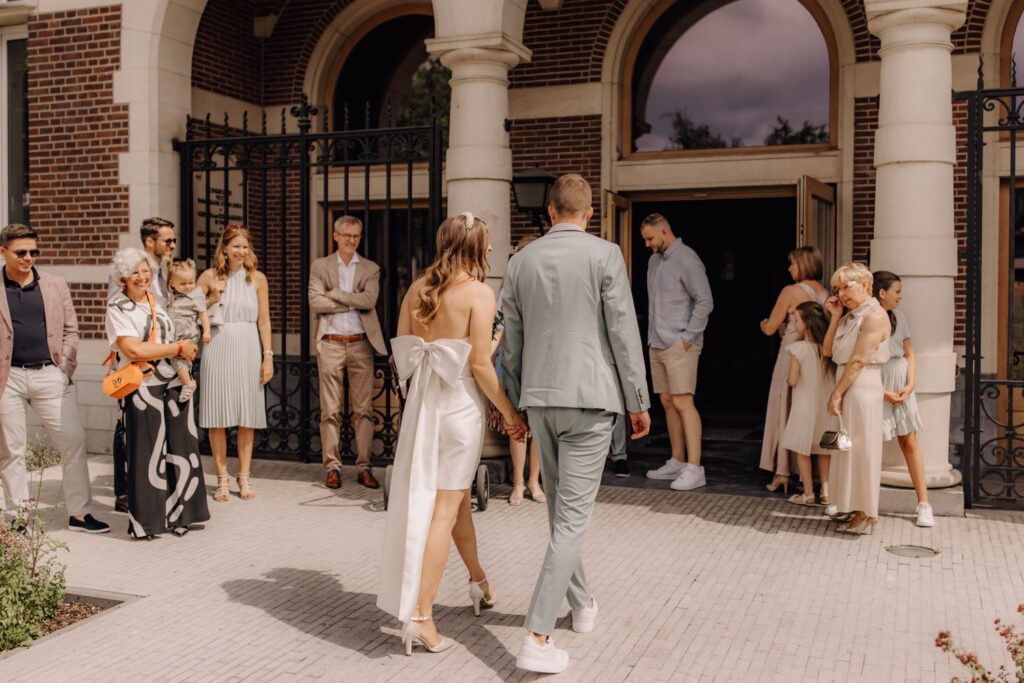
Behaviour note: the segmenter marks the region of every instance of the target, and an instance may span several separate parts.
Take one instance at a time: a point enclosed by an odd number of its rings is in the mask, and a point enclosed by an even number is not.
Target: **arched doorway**
[[[843,120],[844,94],[840,89],[840,68],[853,62],[852,45],[839,46],[833,21],[847,21],[840,8],[810,0],[715,0],[695,3],[651,2],[647,11],[624,15],[606,76],[621,83],[615,109],[608,111],[616,147],[606,148],[605,185],[611,192],[605,213],[606,225],[624,245],[631,260],[634,293],[642,330],[646,327],[646,267],[650,255],[638,237],[639,222],[653,211],[667,216],[677,235],[703,259],[716,302],[706,333],[697,396],[710,435],[759,441],[765,399],[778,347],[777,338],[765,338],[757,328],[781,288],[790,282],[786,269],[788,251],[799,244],[816,243],[833,265],[851,239],[840,232],[839,210],[850,195],[842,148],[849,148],[850,125]],[[843,23],[843,41],[849,41],[848,27]],[[629,225],[616,230],[614,218]]]

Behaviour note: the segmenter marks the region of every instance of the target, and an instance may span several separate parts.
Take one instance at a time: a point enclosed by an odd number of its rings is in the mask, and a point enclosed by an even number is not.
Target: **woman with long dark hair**
[[[377,605],[404,623],[402,637],[407,655],[417,643],[429,652],[442,652],[454,643],[440,636],[432,620],[432,608],[453,539],[469,573],[469,597],[476,611],[493,605],[495,599],[479,560],[470,504],[470,488],[479,462],[484,438],[487,399],[499,409],[510,437],[523,441],[526,425],[501,388],[491,360],[491,339],[496,307],[494,291],[484,283],[488,268],[489,235],[485,223],[468,212],[444,220],[436,235],[436,261],[411,286],[402,303],[397,334],[392,346],[400,380],[409,384],[393,469]]]
[[[928,499],[928,492],[923,458],[920,452],[917,435],[923,424],[920,416],[915,392],[916,368],[916,356],[911,342],[909,323],[905,314],[897,308],[902,299],[902,283],[899,276],[889,271],[876,271],[873,275],[873,293],[889,316],[891,331],[889,342],[890,358],[882,367],[883,398],[883,434],[886,441],[897,439],[907,465],[909,475],[917,496],[916,525],[922,527],[934,527],[934,515]]]

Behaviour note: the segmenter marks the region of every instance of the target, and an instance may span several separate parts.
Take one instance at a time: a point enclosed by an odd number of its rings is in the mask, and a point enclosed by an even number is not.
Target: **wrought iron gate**
[[[966,271],[966,305],[964,443],[963,473],[967,506],[1024,508],[1024,366],[1016,342],[1024,342],[1024,332],[1015,335],[1015,328],[1024,324],[1024,289],[1018,294],[1016,284],[1024,285],[1024,269],[1017,262],[1018,257],[1024,259],[1024,224],[1024,204],[1018,205],[1024,195],[1017,187],[1017,144],[1024,141],[1024,117],[1024,88],[1013,87],[1004,89],[985,89],[980,65],[977,91],[957,93],[954,98],[967,104],[967,200]],[[1002,147],[1008,142],[1009,170],[1007,178],[1009,230],[997,264],[1006,280],[1005,329],[994,334],[1005,337],[999,341],[1000,355],[994,375],[982,374],[982,283],[983,265],[982,228],[985,220],[998,221],[1000,217],[982,216],[982,162],[986,139],[1002,153]]]
[[[328,112],[311,105],[303,95],[301,105],[280,112],[279,132],[270,132],[265,111],[258,131],[250,131],[247,115],[239,122],[189,119],[187,140],[175,142],[181,161],[181,253],[195,259],[199,268],[209,267],[225,224],[244,224],[251,230],[255,249],[270,286],[275,373],[266,390],[268,429],[257,432],[254,452],[260,456],[307,461],[320,459],[318,376],[307,296],[307,280],[312,257],[333,253],[332,224],[339,215],[355,215],[365,223],[360,254],[381,266],[381,286],[377,309],[386,338],[395,332],[401,297],[422,268],[432,260],[435,230],[441,220],[441,161],[447,130],[434,120],[430,125],[368,129],[329,131]],[[390,461],[396,443],[399,408],[391,368],[385,357],[375,359],[374,438],[373,458]],[[340,448],[343,458],[354,453],[354,436],[346,381]],[[323,132],[311,132],[315,118],[321,117]]]

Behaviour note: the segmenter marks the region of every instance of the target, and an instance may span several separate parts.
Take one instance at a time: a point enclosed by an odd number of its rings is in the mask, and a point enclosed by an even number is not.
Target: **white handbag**
[[[840,427],[838,431],[825,431],[820,440],[819,445],[822,449],[832,450],[847,451],[852,449],[852,441],[843,423],[841,413],[839,419]]]

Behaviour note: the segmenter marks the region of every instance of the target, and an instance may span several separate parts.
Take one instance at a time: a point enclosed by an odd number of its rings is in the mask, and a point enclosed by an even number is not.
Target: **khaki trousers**
[[[372,408],[374,351],[366,339],[351,343],[335,342],[324,339],[319,342],[317,359],[319,375],[319,390],[321,415],[320,428],[324,469],[336,469],[341,467],[339,454],[340,426],[344,395],[343,373],[348,373],[349,393],[357,453],[356,466],[361,471],[370,468],[370,454],[373,436],[373,421]]]
[[[61,452],[62,456],[64,494],[68,515],[78,517],[91,513],[91,489],[85,449],[85,434],[67,375],[57,366],[49,366],[39,369],[11,368],[6,388],[0,398],[0,474],[9,492],[9,501],[19,505],[30,498],[26,465],[27,433],[27,406],[32,407],[46,428],[53,446]]]

